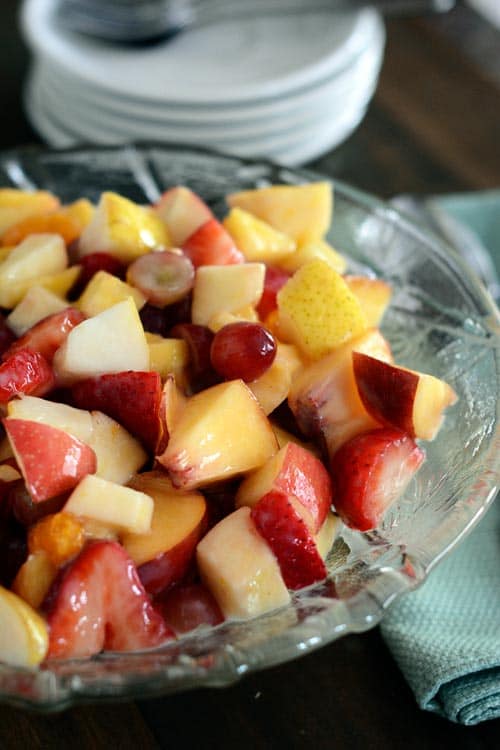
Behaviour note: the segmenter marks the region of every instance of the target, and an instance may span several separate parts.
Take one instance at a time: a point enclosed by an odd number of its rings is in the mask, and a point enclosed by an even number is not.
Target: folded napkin
[[[383,636],[414,693],[419,706],[463,725],[473,725],[488,719],[500,717],[500,496],[490,510],[460,546],[442,561],[420,588],[404,597],[392,606],[381,626]],[[490,252],[499,273],[500,269],[500,236],[499,231],[500,203],[500,190],[447,196],[431,199],[441,208],[470,227]]]
[[[467,725],[472,725],[488,719],[500,717],[500,500],[496,500],[491,509],[461,545],[433,571],[420,589],[405,596],[391,608],[382,625],[383,636],[414,693],[421,708],[435,712],[453,721]]]

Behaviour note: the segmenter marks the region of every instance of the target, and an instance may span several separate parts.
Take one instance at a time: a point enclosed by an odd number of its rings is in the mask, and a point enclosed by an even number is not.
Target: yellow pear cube
[[[269,422],[257,400],[245,383],[240,380],[231,380],[206,389],[188,399],[185,406],[173,428],[165,452],[156,459],[168,470],[174,486],[185,489],[192,489],[241,474],[261,465],[277,451],[277,441]]]
[[[5,320],[13,332],[19,337],[21,336],[34,325],[46,317],[64,309],[69,305],[68,301],[63,299],[49,290],[37,284],[31,286],[22,299],[11,312]]]
[[[79,243],[79,251],[81,256],[98,251],[108,253],[127,264],[144,254],[156,249],[164,248],[170,245],[170,240],[167,228],[158,215],[149,208],[140,206],[128,199],[113,192],[104,192],[90,222],[83,231]]]
[[[79,309],[89,317],[94,316],[131,296],[138,310],[142,308],[146,302],[146,298],[139,290],[106,271],[102,270],[96,273],[89,281],[76,304]]]
[[[312,359],[318,359],[350,339],[358,335],[368,327],[357,296],[351,291],[341,275],[322,260],[314,260],[301,267],[286,283],[277,294],[279,323],[279,330],[283,332],[287,340],[295,344],[303,354]]]
[[[39,191],[29,192],[14,188],[2,188],[0,191],[0,235],[2,235],[7,229],[23,220],[33,216],[49,213],[57,209],[60,205],[59,198],[46,191]]]
[[[231,208],[238,207],[252,214],[293,239],[299,244],[313,240],[321,239],[328,230],[331,224],[333,200],[332,187],[329,182],[318,182],[302,185],[278,185],[252,190],[235,193],[228,196],[227,201]]]
[[[243,254],[246,260],[252,262],[264,262],[271,265],[276,264],[295,250],[295,241],[245,210],[235,207],[223,221],[224,226],[233,239],[237,247]]]
[[[347,260],[323,239],[308,241],[298,246],[296,250],[281,260],[278,264],[283,269],[293,273],[308,262],[317,259],[321,259],[330,265],[333,269],[342,274],[346,270],[347,264]]]

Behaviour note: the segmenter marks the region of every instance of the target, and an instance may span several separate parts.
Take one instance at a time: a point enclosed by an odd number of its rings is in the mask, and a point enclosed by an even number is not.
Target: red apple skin
[[[264,322],[270,313],[277,309],[277,294],[285,283],[288,281],[292,274],[282,269],[271,266],[266,266],[263,294],[256,308],[258,314],[261,320]]]
[[[417,373],[398,367],[360,352],[353,352],[353,367],[359,394],[364,406],[374,419],[382,424],[394,427],[400,430],[415,438],[415,432],[413,420],[413,409],[419,377]]]
[[[156,596],[184,580],[193,565],[197,543],[202,537],[207,525],[205,518],[192,532],[177,544],[152,560],[142,564],[137,569],[139,577],[146,591],[152,596]]]
[[[46,359],[38,352],[27,349],[22,349],[7,357],[0,366],[0,404],[6,404],[13,396],[25,395],[42,396],[52,390],[55,384],[55,379],[53,371]]]
[[[155,601],[155,608],[159,610],[168,626],[178,635],[186,633],[202,625],[215,626],[224,621],[224,617],[216,601],[208,589],[202,583],[192,583],[190,584],[181,584],[172,588],[164,595]]]
[[[220,222],[216,218],[211,218],[201,226],[184,241],[182,248],[191,261],[195,268],[204,265],[224,265],[244,263],[244,256],[236,247],[231,237]]]
[[[117,421],[135,437],[141,441],[147,450],[155,451],[160,431],[160,407],[162,392],[162,386],[160,374],[152,371],[126,371],[87,378],[76,383],[71,389],[72,398],[77,407],[91,411],[101,411]]]
[[[3,356],[4,361],[13,354],[27,348],[40,354],[49,362],[51,362],[57,349],[62,345],[70,332],[74,327],[85,320],[86,316],[76,308],[68,307],[66,309],[48,316],[34,325],[20,338],[12,344]]]
[[[93,450],[87,445],[68,433],[52,426],[28,420],[5,418],[3,423],[13,449],[19,467],[34,503],[40,503],[67,492],[76,486],[83,477],[90,473],[95,473],[97,466],[96,456]]]
[[[341,446],[333,456],[330,465],[334,491],[334,504],[337,512],[345,523],[352,528],[364,531],[375,529],[380,523],[384,514],[393,502],[398,498],[422,463],[425,457],[424,452],[409,435],[393,428],[380,428],[356,436]]]
[[[327,570],[312,536],[305,523],[292,506],[286,495],[276,491],[270,491],[251,509],[251,517],[255,524],[258,531],[267,542],[278,561],[285,585],[290,589],[296,590],[325,579],[327,575]]]

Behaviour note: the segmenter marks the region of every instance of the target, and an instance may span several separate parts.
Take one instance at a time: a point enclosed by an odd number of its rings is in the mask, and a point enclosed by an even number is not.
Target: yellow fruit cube
[[[248,305],[243,308],[234,312],[221,311],[213,316],[208,323],[208,328],[214,333],[215,333],[228,324],[242,321],[251,322],[258,322],[259,318],[255,309],[252,305]]]
[[[356,295],[351,291],[341,275],[322,260],[314,260],[301,267],[280,290],[277,297],[278,305],[279,330],[283,332],[286,340],[296,344],[301,352],[312,359],[318,359],[366,329],[367,323]]]
[[[344,273],[347,266],[347,260],[324,240],[312,240],[304,243],[297,247],[296,251],[283,258],[277,265],[286,270],[293,273],[308,262],[317,259],[323,260],[327,263],[339,273]]]
[[[185,371],[189,361],[189,347],[184,339],[166,338],[159,336],[152,340],[147,337],[150,356],[150,369],[159,373],[162,379],[166,379],[169,374],[173,374],[178,385],[183,386],[186,379]]]
[[[83,230],[91,221],[93,217],[95,209],[94,205],[87,199],[83,198],[63,207],[60,211],[61,214],[66,216],[72,220]]]
[[[303,367],[304,363],[295,346],[287,344],[278,343],[276,355],[272,365],[257,379],[247,384],[258,400],[265,414],[269,415],[275,409],[287,398],[294,376]]]
[[[90,222],[83,231],[79,243],[79,251],[81,256],[99,251],[108,253],[127,264],[144,254],[156,249],[164,248],[170,245],[168,230],[157,214],[148,207],[142,207],[124,197],[112,192],[104,192]]]
[[[96,315],[131,296],[138,310],[142,308],[146,302],[146,298],[140,291],[113,275],[103,270],[99,271],[91,278],[77,302],[76,306],[89,317]]]
[[[68,307],[68,302],[44,287],[35,284],[27,292],[18,304],[8,316],[6,321],[13,332],[19,337],[23,335],[30,328],[44,318]]]
[[[252,214],[293,239],[298,243],[321,239],[330,227],[331,221],[333,200],[331,183],[327,182],[318,182],[302,185],[279,185],[235,193],[228,196],[227,201],[231,208],[238,207]]]
[[[346,282],[353,293],[357,296],[367,321],[367,324],[371,327],[378,327],[389,304],[392,296],[392,288],[390,284],[382,279],[351,275],[344,277]]]
[[[11,226],[29,217],[48,213],[55,210],[59,207],[60,203],[58,198],[50,193],[45,191],[38,191],[30,192],[21,190],[14,188],[2,188],[0,191],[0,236]]]
[[[224,226],[247,261],[264,262],[272,265],[277,263],[295,250],[295,241],[291,238],[244,210],[235,206],[223,222]]]
[[[29,287],[40,283],[40,276],[54,274],[66,269],[68,262],[65,245],[61,237],[55,234],[36,234],[28,237],[10,251],[8,255],[0,264],[0,306],[10,308],[17,304],[22,298]]]

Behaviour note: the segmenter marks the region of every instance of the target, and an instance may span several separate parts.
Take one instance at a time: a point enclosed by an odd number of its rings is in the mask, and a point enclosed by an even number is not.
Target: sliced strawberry
[[[103,650],[120,651],[130,651],[154,647],[175,636],[161,616],[153,607],[141,584],[134,565],[121,545],[108,541],[99,541],[90,544],[65,568],[53,584],[43,605],[49,628],[49,645],[48,658],[60,658],[89,657]]]
[[[101,411],[117,421],[133,435],[143,442],[146,448],[154,451],[158,441],[160,426],[160,407],[162,391],[161,376],[155,371],[125,371],[91,377],[76,383],[71,390],[75,405],[82,409]]]
[[[331,473],[334,489],[334,505],[336,510],[347,525],[362,531],[367,531],[377,527],[387,509],[403,492],[424,459],[425,454],[412,438],[398,430],[390,428],[380,428],[356,436],[342,446],[333,456],[331,462]]]
[[[162,615],[169,626],[179,635],[190,631],[201,625],[215,626],[223,622],[224,618],[216,601],[208,589],[203,584],[193,583],[191,584],[181,584],[170,589],[167,594],[155,601],[155,607]]]
[[[40,321],[31,328],[20,338],[12,344],[3,356],[4,361],[18,351],[28,348],[43,355],[47,361],[51,362],[57,349],[62,345],[71,330],[87,318],[84,314],[75,308],[69,307],[66,309],[49,316]]]
[[[203,224],[184,241],[182,248],[191,260],[192,264],[196,268],[203,265],[222,265],[244,263],[244,257],[234,244],[232,238],[217,219],[213,218]]]
[[[272,490],[262,497],[256,505],[251,509],[251,516],[259,532],[268,543],[278,561],[283,579],[287,587],[294,590],[310,585],[325,578],[327,574],[326,568],[317,548],[314,540],[304,521],[298,514],[284,493]]]
[[[277,267],[267,266],[266,268],[263,293],[261,298],[256,308],[258,314],[261,320],[264,322],[268,315],[277,308],[277,294],[291,276],[290,273]]]
[[[33,501],[37,504],[72,490],[85,475],[96,472],[97,464],[96,455],[90,447],[65,431],[50,425],[29,420],[10,418],[4,418],[3,423],[18,465]]]
[[[22,394],[26,395],[41,396],[47,393],[54,387],[55,381],[53,370],[47,361],[40,353],[24,348],[9,355],[0,366],[0,404],[4,404],[14,397]]]

